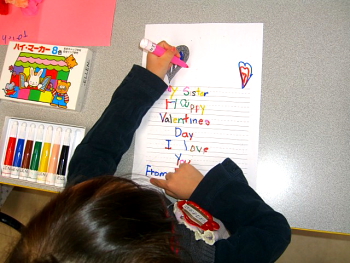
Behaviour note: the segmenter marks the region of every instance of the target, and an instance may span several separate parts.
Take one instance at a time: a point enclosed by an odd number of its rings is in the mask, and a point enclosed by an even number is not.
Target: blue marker
[[[11,172],[11,178],[18,178],[19,176],[20,169],[22,162],[24,146],[25,138],[26,134],[26,130],[27,124],[24,122],[23,122],[20,128],[15,152]]]

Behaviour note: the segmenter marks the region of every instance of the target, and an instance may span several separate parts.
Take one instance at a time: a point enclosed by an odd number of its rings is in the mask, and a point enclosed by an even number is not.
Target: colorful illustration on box
[[[71,84],[68,80],[71,69],[78,65],[78,64],[73,55],[67,57],[54,55],[38,54],[33,53],[21,52],[14,64],[8,68],[11,73],[11,77],[6,85],[3,89],[7,97],[44,103],[49,103],[52,107],[66,108],[69,101],[68,91]]]

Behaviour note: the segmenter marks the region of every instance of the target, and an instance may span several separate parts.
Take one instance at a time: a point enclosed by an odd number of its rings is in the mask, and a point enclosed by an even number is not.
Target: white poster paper
[[[252,187],[256,186],[260,107],[263,31],[263,24],[189,24],[165,25],[147,25],[145,37],[155,42],[164,40],[173,45],[186,45],[189,49],[188,69],[181,69],[171,81],[169,88],[150,110],[144,118],[136,134],[135,151],[133,169],[133,178],[142,177],[151,177],[164,178],[166,172],[172,172],[181,162],[189,162],[204,174],[217,164],[229,157],[240,166]],[[147,57],[143,56],[143,66]]]

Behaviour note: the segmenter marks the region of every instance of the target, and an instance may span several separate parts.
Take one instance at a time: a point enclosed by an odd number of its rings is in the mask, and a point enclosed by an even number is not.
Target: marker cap
[[[15,137],[17,136],[18,122],[16,121],[14,122],[13,122],[10,133],[10,137]]]
[[[71,129],[67,129],[65,133],[64,141],[63,144],[68,146],[70,145],[70,141],[71,137],[70,139]]]
[[[37,132],[36,140],[38,141],[42,141],[43,139],[44,125],[40,125]]]
[[[145,39],[142,39],[140,43],[140,47],[143,49],[147,49],[147,45],[148,46],[150,41],[149,40],[144,38]]]
[[[156,48],[156,44],[149,40],[145,38],[141,40],[140,45],[141,48],[146,50],[150,52],[153,52]]]
[[[27,124],[24,122],[23,122],[21,126],[18,138],[23,139],[25,138]]]
[[[36,124],[32,124],[31,123],[30,128],[28,135],[28,140],[34,140],[34,135],[36,126],[34,125]]]
[[[47,143],[51,143],[52,138],[53,128],[54,127],[50,126],[47,128],[47,132],[45,138],[45,142]]]
[[[54,143],[55,144],[60,144],[61,138],[61,136],[62,128],[58,127],[56,130],[55,138]]]

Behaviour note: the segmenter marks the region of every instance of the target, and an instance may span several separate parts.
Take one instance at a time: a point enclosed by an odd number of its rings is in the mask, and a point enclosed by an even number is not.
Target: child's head
[[[32,218],[18,243],[12,252],[8,260],[9,263],[16,262],[30,263],[39,262],[82,262],[86,263],[113,262],[180,262],[175,252],[175,246],[172,220],[168,215],[163,196],[155,191],[141,187],[128,180],[110,176],[104,176],[78,184],[66,189],[47,204],[39,214]]]

